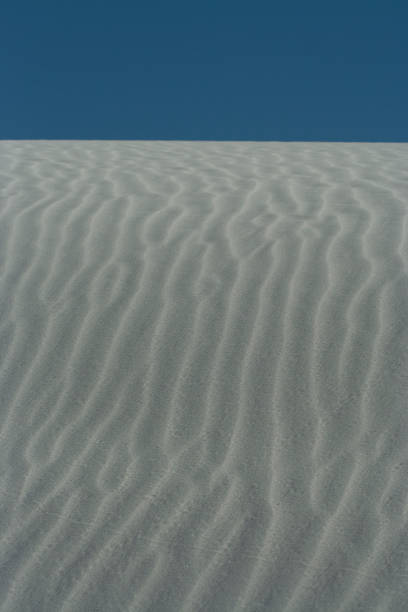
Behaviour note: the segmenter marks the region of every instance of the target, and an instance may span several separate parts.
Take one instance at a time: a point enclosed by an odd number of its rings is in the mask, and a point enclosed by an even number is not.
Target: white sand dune
[[[403,612],[408,604],[408,144],[144,142],[19,142],[0,142],[1,203],[0,224],[0,609],[5,611],[282,612]]]

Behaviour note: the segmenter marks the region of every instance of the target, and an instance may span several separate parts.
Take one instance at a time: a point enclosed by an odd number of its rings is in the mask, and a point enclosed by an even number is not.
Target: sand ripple
[[[408,145],[389,144],[122,142],[20,142],[0,142],[1,209],[0,215],[0,609],[6,611],[268,612],[401,611],[408,608]]]

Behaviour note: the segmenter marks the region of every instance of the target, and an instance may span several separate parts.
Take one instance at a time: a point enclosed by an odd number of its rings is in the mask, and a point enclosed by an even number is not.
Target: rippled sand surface
[[[145,142],[15,142],[0,142],[0,608],[2,612],[219,612],[403,612],[408,604],[408,144]]]

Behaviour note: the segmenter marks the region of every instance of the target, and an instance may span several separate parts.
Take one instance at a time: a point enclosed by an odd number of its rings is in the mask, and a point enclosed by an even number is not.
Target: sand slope
[[[93,142],[1,142],[0,147],[1,200],[0,221],[0,607],[2,611],[272,612],[396,611],[408,610],[408,144]]]

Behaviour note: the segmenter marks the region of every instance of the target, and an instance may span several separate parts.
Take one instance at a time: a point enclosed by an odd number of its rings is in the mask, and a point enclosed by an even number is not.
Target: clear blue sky
[[[0,14],[0,138],[48,139],[52,138],[258,140],[408,141],[408,2],[389,2],[256,1],[247,2],[219,0],[186,1],[58,0],[34,1],[4,0]]]

